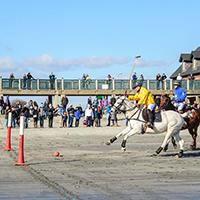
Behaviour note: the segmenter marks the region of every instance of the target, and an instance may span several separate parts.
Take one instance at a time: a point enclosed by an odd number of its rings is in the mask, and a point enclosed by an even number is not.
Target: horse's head
[[[118,97],[114,105],[113,104],[112,110],[113,112],[120,111],[122,112],[126,110],[125,100],[127,99],[126,96],[122,96]]]
[[[161,94],[160,103],[160,108],[163,109],[171,102],[171,100],[168,94],[163,94],[162,96]]]

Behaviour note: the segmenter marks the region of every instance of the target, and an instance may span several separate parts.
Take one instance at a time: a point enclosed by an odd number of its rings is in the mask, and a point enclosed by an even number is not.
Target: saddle
[[[153,122],[162,122],[161,111],[160,109],[156,110],[158,109],[155,110],[151,113],[153,113]],[[142,116],[145,121],[148,121],[147,109],[145,107],[142,112]]]

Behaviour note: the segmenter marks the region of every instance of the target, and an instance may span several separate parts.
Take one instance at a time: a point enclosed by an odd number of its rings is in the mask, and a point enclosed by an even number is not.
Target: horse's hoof
[[[181,150],[178,155],[178,158],[182,158],[183,156],[183,150]]]
[[[192,145],[190,145],[190,149],[192,150],[196,150],[196,146]]]
[[[125,149],[127,148],[123,147],[120,149],[124,152],[127,150]]]
[[[111,143],[112,142],[108,141],[104,144],[109,145],[111,145]]]
[[[172,148],[177,149],[177,145],[176,144],[172,146],[174,147]]]

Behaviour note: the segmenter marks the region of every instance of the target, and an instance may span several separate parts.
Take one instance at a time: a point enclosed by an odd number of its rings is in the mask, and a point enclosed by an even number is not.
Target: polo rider
[[[176,81],[174,83],[174,99],[173,97],[174,102],[174,106],[177,108],[178,112],[183,113],[183,108],[184,110],[185,103],[184,103],[187,96],[185,89],[182,88],[180,84],[180,82]]]
[[[144,87],[143,87],[141,83],[136,83],[133,87],[133,88],[136,93],[134,96],[131,96],[129,95],[128,99],[137,101],[137,104],[135,105],[144,105],[147,109],[147,114],[148,118],[147,121],[147,125],[149,128],[153,128],[153,111],[155,107],[155,102],[152,93]]]

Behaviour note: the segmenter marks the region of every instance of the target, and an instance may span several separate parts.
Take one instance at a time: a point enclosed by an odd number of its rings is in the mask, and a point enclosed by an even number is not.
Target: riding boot
[[[152,129],[153,129],[153,114],[151,110],[149,108],[147,111],[148,120],[147,118],[148,123],[147,121],[147,126]]]

